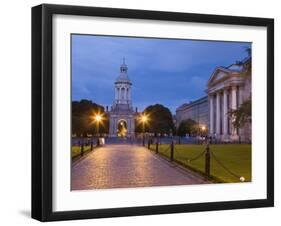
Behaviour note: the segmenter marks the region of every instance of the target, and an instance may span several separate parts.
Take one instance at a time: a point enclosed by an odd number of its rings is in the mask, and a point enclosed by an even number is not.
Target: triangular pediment
[[[219,67],[215,69],[208,82],[208,86],[212,86],[212,85],[229,77],[229,75],[230,71],[224,68],[220,67]]]

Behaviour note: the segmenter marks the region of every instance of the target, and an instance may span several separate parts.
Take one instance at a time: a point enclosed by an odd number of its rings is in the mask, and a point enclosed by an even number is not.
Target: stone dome
[[[127,83],[131,84],[131,80],[129,78],[127,73],[128,69],[128,68],[125,62],[125,59],[123,59],[123,62],[120,67],[120,73],[118,77],[117,78],[115,83]]]

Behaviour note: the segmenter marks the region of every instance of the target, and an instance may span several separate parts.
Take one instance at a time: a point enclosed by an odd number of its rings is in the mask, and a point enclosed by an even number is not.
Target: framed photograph
[[[274,206],[274,19],[152,11],[43,4],[32,8],[32,217],[41,221],[48,221],[127,216],[264,207]]]

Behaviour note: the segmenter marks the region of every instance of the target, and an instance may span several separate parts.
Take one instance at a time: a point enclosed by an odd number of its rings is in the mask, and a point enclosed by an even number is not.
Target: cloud
[[[114,94],[114,82],[119,73],[119,69],[123,57],[126,57],[126,62],[129,68],[128,74],[133,83],[133,88],[132,93],[134,106],[143,107],[150,104],[161,103],[174,111],[177,106],[205,95],[206,82],[214,68],[219,65],[226,66],[233,63],[237,60],[242,59],[247,55],[243,47],[250,44],[245,43],[225,42],[218,42],[183,40],[151,39],[86,35],[74,35],[72,38],[72,88],[73,98],[79,99],[86,98],[90,99],[101,104],[109,104],[113,102]]]

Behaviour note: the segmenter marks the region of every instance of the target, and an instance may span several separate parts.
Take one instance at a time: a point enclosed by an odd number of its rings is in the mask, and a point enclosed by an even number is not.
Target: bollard
[[[207,180],[210,176],[210,153],[209,142],[207,142],[205,156],[205,174]]]
[[[82,157],[84,153],[84,143],[82,141],[81,146],[81,152],[80,153]]]
[[[159,142],[157,138],[156,145],[156,152],[158,155],[158,148]]]
[[[91,144],[90,150],[93,150],[93,140],[91,138],[90,146]]]
[[[170,147],[171,150],[170,155],[170,160],[173,161],[174,159],[174,143],[172,140]]]
[[[148,149],[150,149],[151,139],[148,139],[148,143],[147,146],[148,144]]]

